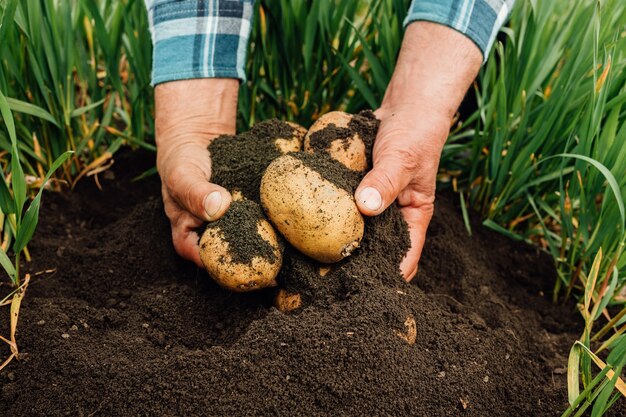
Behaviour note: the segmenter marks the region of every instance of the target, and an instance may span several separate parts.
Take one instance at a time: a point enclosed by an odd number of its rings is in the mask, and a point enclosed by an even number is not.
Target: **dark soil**
[[[440,194],[418,275],[411,284],[404,283],[396,267],[406,243],[404,225],[395,208],[368,222],[361,249],[321,278],[318,267],[287,246],[280,282],[303,295],[303,309],[285,314],[271,306],[276,289],[239,295],[222,289],[202,271],[179,259],[171,246],[169,225],[163,213],[157,178],[135,183],[129,180],[153,164],[153,157],[122,153],[113,170],[100,178],[103,192],[85,179],[71,195],[45,195],[40,227],[30,248],[35,260],[26,267],[34,275],[22,307],[18,336],[22,356],[0,373],[0,414],[10,416],[134,416],[264,415],[429,416],[557,416],[567,405],[565,366],[570,345],[581,334],[580,318],[573,305],[557,306],[550,302],[549,290],[556,278],[550,257],[529,246],[508,240],[475,224],[473,238],[466,233],[454,195]],[[265,158],[257,154],[228,160],[232,171],[258,175]],[[416,321],[417,339],[412,345],[401,337],[408,317]],[[8,333],[8,312],[0,309],[0,330]],[[256,200],[253,187],[243,193]]]

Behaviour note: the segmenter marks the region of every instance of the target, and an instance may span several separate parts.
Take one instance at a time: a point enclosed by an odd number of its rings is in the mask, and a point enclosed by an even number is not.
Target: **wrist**
[[[159,151],[192,143],[205,147],[216,137],[222,134],[235,134],[236,128],[237,101],[239,85],[239,81],[235,79],[217,78],[207,78],[176,81],[160,84],[155,89],[155,119],[156,143]]]

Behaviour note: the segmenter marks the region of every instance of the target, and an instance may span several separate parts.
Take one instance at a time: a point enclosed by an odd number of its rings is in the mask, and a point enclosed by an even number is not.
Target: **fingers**
[[[180,206],[199,219],[206,221],[213,221],[219,219],[226,211],[229,207],[232,200],[230,193],[222,187],[209,182],[201,170],[191,167],[178,165],[168,177],[166,181],[169,194],[173,197]]]
[[[172,238],[175,250],[182,257],[193,262],[200,267],[203,267],[200,256],[200,249],[198,244],[199,238],[198,234],[194,230],[186,225],[184,220],[172,225]]]
[[[401,272],[406,281],[411,281],[418,271],[418,263],[420,259],[426,238],[427,229],[433,214],[434,208],[433,204],[428,204],[418,207],[407,206],[400,209],[408,226],[411,243],[411,247],[402,261],[400,265]]]
[[[380,155],[373,168],[364,178],[361,182],[355,194],[355,198],[358,207],[362,214],[369,216],[374,216],[379,214],[385,210],[396,198],[401,191],[406,188],[413,178],[417,168],[418,158],[411,149],[406,149],[398,148],[390,152],[386,152]]]
[[[197,265],[203,267],[199,254],[199,247],[198,245],[199,237],[195,230],[202,225],[202,221],[182,209],[172,198],[164,186],[162,190],[165,211],[167,216],[170,220],[173,244],[176,251],[180,256],[195,263]]]

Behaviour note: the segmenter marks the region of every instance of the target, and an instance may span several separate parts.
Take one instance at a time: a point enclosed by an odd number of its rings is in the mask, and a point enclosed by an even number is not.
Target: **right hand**
[[[157,167],[162,182],[162,195],[166,214],[170,221],[174,248],[180,256],[202,266],[199,254],[198,236],[195,230],[205,222],[218,220],[226,211],[232,201],[228,191],[219,185],[210,183],[211,173],[211,162],[209,152],[207,148],[213,139],[222,134],[235,134],[238,81],[234,79],[193,79],[160,84],[155,88],[156,120]]]

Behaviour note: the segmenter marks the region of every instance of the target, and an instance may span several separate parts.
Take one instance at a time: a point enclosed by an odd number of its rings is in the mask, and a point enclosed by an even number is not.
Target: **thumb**
[[[370,216],[374,216],[383,212],[397,197],[400,192],[407,187],[411,180],[417,158],[415,158],[406,151],[389,152],[379,157],[375,164],[373,169],[363,178],[355,193],[355,199],[360,212],[365,215]]]
[[[230,206],[232,199],[230,193],[224,188],[220,186],[209,182],[202,173],[196,172],[193,170],[180,170],[178,175],[174,175],[168,185],[168,191],[179,204],[181,206],[196,217],[205,221],[214,221],[220,218]]]

